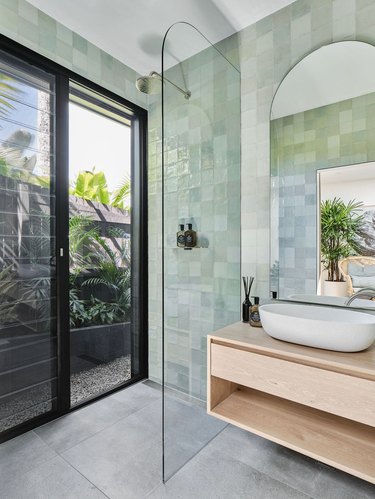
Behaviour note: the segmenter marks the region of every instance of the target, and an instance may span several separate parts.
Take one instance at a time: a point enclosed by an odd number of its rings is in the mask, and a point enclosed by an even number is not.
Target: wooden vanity
[[[301,346],[279,341],[270,337],[260,328],[253,328],[243,323],[235,323],[208,336],[208,413],[216,417],[375,484],[375,347],[359,353],[340,353]]]

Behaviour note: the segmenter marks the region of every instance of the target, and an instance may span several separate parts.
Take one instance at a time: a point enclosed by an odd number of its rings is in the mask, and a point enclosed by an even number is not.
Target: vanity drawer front
[[[288,361],[218,344],[211,343],[211,375],[308,406],[372,426],[375,426],[375,382],[368,380],[344,374],[295,363]]]

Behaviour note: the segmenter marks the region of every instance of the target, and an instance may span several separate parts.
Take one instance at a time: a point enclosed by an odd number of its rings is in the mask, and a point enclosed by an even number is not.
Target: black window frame
[[[34,418],[1,433],[0,434],[0,443],[105,397],[132,384],[148,377],[148,243],[147,230],[148,218],[147,195],[147,110],[133,103],[111,91],[70,70],[5,36],[0,34],[0,50],[26,63],[53,75],[56,83],[56,126],[55,130],[56,170],[56,212],[57,216],[56,239],[57,283],[57,324],[58,390],[58,402],[56,410]],[[137,209],[132,209],[132,216],[138,229],[136,234],[132,234],[132,240],[139,257],[136,272],[138,274],[136,294],[138,301],[137,315],[136,319],[138,328],[137,345],[138,359],[138,374],[126,382],[98,396],[71,407],[70,394],[69,282],[69,105],[70,85],[71,81],[111,100],[128,110],[131,116],[133,128],[131,150],[134,185],[132,195]]]

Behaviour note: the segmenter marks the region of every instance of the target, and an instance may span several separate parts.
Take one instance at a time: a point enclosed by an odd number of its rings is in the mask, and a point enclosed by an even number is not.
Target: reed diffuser
[[[254,277],[242,276],[243,283],[245,295],[245,299],[242,306],[242,321],[245,322],[249,322],[249,310],[252,305],[252,304],[249,298],[251,289],[254,279]]]

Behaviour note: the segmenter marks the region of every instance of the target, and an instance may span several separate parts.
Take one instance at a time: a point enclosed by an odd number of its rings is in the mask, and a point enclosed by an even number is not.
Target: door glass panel
[[[55,119],[55,84],[53,76],[17,60],[0,51],[0,432],[6,431],[31,419],[56,409],[57,370],[56,353],[56,285],[55,236],[55,158],[54,141]]]
[[[69,126],[70,228],[70,327],[71,349],[71,404],[75,405],[97,396],[126,382],[135,374],[132,363],[132,268],[131,235],[132,221],[131,122],[125,111],[104,98],[75,86],[72,90],[69,111]]]

